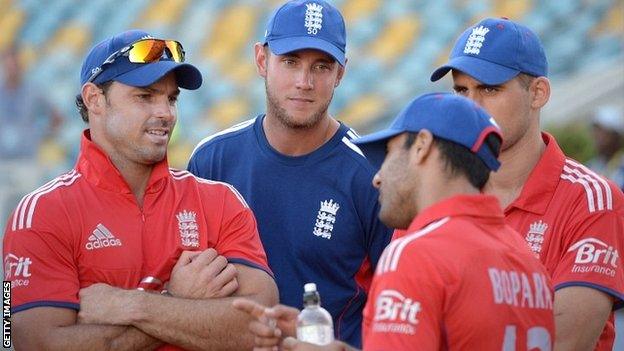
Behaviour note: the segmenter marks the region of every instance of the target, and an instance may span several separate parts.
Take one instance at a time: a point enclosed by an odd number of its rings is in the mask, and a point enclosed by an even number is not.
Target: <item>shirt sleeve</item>
[[[3,251],[5,275],[5,280],[11,281],[12,293],[12,299],[11,304],[13,313],[35,307],[48,306],[69,308],[79,310],[79,304],[78,296],[79,288],[78,271],[73,258],[73,252],[70,236],[59,228],[65,227],[59,223],[64,221],[58,210],[59,206],[51,206],[41,199],[37,210],[30,224],[20,222],[20,206],[13,215],[18,217],[13,226],[14,216],[10,217],[3,240]],[[26,207],[27,202],[19,204]]]
[[[561,258],[553,273],[553,282],[556,290],[569,286],[585,286],[597,289],[613,296],[616,300],[615,305],[616,309],[624,306],[624,274],[621,255],[624,250],[624,215],[620,198],[614,198],[615,210],[607,210],[596,212],[583,216],[575,225],[571,226],[566,239],[565,251],[561,253]]]
[[[240,193],[232,186],[227,184],[224,198],[223,213],[220,234],[215,248],[219,253],[227,258],[229,262],[243,264],[263,270],[272,276],[273,275],[268,266],[265,252],[259,237],[256,220],[251,210]]]
[[[392,253],[396,256],[399,249],[389,246],[381,260],[378,268],[370,302],[374,305],[365,321],[365,329],[364,350],[397,350],[404,349],[406,345],[418,345],[418,350],[441,350],[442,336],[442,322],[445,287],[437,272],[435,265],[429,258],[421,258],[427,253],[417,252],[407,253],[407,247],[401,256],[396,269],[394,269]]]

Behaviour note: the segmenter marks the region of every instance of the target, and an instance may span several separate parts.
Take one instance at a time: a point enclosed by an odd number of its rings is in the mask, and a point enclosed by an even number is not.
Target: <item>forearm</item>
[[[153,294],[140,291],[115,288],[105,284],[95,284],[80,291],[81,303],[80,320],[86,323],[122,326],[133,326],[150,335],[164,342],[184,348],[201,350],[210,349],[238,350],[251,348],[253,339],[247,328],[250,319],[248,315],[231,308],[232,298],[220,298],[190,299]],[[276,285],[270,276],[264,272],[253,268],[237,268],[240,283],[235,293],[236,296],[242,296],[267,306],[273,306],[277,301],[278,297]]]
[[[111,340],[110,344],[110,350],[141,350],[145,351],[154,350],[163,343],[162,341],[145,333],[139,329],[130,326],[125,328],[124,332],[117,337]]]
[[[253,345],[253,336],[248,330],[248,326],[251,319],[249,315],[232,308],[233,297],[202,299],[187,299],[147,294],[142,294],[136,291],[126,291],[127,295],[122,306],[135,306],[132,308],[125,308],[118,322],[127,318],[129,323],[114,323],[132,325],[166,342],[188,349],[203,350],[208,349],[231,350],[238,350],[251,349]],[[274,306],[278,301],[277,288],[272,278],[267,274],[259,270],[242,265],[237,265],[239,286],[234,295],[240,297],[245,297],[265,306]]]
[[[253,336],[246,330],[251,319],[248,315],[231,308],[231,303],[234,298],[224,298],[208,300],[194,300],[144,294],[132,300],[138,305],[139,313],[129,316],[131,324],[148,334],[153,335],[166,342],[191,350],[204,350],[209,349],[234,350],[251,349],[253,345]],[[259,301],[266,304],[268,301]]]
[[[83,350],[87,349],[96,351],[121,350],[154,350],[161,342],[133,327],[119,326],[89,325],[70,325],[72,326],[56,327],[43,331],[30,328],[16,329],[14,340],[16,350],[29,350],[33,349],[42,350],[62,350],[64,351]]]

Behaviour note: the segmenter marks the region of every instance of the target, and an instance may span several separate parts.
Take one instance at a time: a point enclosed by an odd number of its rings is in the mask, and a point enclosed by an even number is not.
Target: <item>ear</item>
[[[550,97],[550,92],[551,92],[549,79],[545,77],[538,77],[533,80],[529,89],[532,95],[531,107],[534,109],[539,109],[543,107],[548,101]]]
[[[345,65],[343,66],[338,63],[338,73],[336,81],[334,85],[336,87],[338,87],[345,73],[348,60],[349,59],[345,59]]]
[[[261,77],[266,78],[267,72],[267,65],[268,55],[270,55],[268,45],[266,48],[262,43],[258,42],[254,45],[255,61],[256,68],[258,73]]]
[[[82,86],[81,93],[83,101],[89,112],[91,114],[97,115],[102,114],[105,107],[106,102],[106,98],[102,92],[102,89],[97,86],[93,83],[87,83]]]
[[[434,139],[433,135],[430,131],[426,129],[421,129],[418,133],[414,142],[409,151],[410,155],[410,163],[415,162],[416,164],[420,164],[424,162],[428,159],[432,152]]]

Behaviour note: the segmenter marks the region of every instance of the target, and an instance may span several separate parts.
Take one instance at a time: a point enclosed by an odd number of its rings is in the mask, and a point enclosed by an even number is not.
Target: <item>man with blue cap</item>
[[[363,331],[363,350],[526,350],[530,349],[551,350],[554,335],[554,323],[552,305],[552,288],[546,270],[531,253],[516,232],[504,223],[503,213],[496,197],[479,193],[492,172],[499,168],[498,155],[502,139],[499,130],[484,110],[468,99],[448,93],[431,93],[416,98],[401,111],[389,128],[355,140],[370,161],[380,169],[373,182],[380,192],[380,219],[389,226],[407,230],[396,234],[379,261],[364,314]],[[256,347],[274,346],[279,340],[275,335],[292,335],[295,314],[281,308],[262,309],[253,303],[236,300],[235,305],[258,318],[269,317],[275,319],[280,331],[254,320],[250,328],[256,335]],[[352,350],[346,345],[338,341],[324,347],[317,347],[289,338],[283,341],[283,350]],[[289,317],[291,328],[285,328]]]
[[[265,81],[267,113],[205,138],[195,149],[187,168],[197,176],[232,183],[249,203],[257,218],[261,239],[267,253],[269,264],[275,275],[282,303],[298,307],[302,304],[303,285],[310,282],[316,283],[324,305],[333,317],[335,336],[357,346],[361,341],[361,315],[374,269],[383,249],[390,240],[391,231],[378,220],[377,192],[370,184],[375,172],[352,140],[357,136],[354,131],[331,116],[327,111],[335,90],[343,79],[346,63],[346,35],[344,19],[338,9],[324,0],[295,0],[286,2],[274,11],[268,22],[263,40],[255,45],[255,61],[258,73]]]
[[[231,295],[244,295],[266,304],[277,303],[277,292],[258,235],[254,216],[245,201],[231,185],[196,178],[188,172],[168,168],[166,156],[167,146],[177,119],[177,99],[181,88],[192,90],[200,87],[202,78],[198,69],[184,61],[184,51],[180,42],[155,38],[141,30],[130,30],[111,37],[93,47],[84,61],[81,73],[81,92],[76,100],[81,116],[88,125],[82,136],[80,153],[75,168],[42,186],[23,198],[9,220],[4,237],[5,280],[10,281],[13,336],[16,349],[78,350],[175,349],[245,349],[251,347],[252,334],[244,332],[248,319],[229,308]]]
[[[544,49],[537,35],[527,27],[505,18],[487,18],[466,29],[457,40],[451,52],[448,62],[433,72],[431,80],[435,82],[451,71],[455,93],[475,101],[486,109],[501,127],[504,139],[501,151],[501,170],[492,176],[483,191],[497,197],[503,206],[507,223],[520,233],[534,253],[549,270],[555,287],[556,350],[612,350],[614,338],[613,310],[624,305],[624,268],[620,257],[624,249],[624,196],[614,183],[578,162],[565,156],[553,136],[540,130],[540,111],[550,98],[550,84],[547,77],[548,65]]]

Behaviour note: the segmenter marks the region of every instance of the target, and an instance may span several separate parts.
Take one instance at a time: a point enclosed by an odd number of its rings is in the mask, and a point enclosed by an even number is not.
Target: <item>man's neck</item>
[[[461,195],[476,195],[480,193],[478,189],[471,185],[467,178],[463,176],[450,176],[444,173],[443,168],[440,168],[437,177],[431,177],[428,181],[424,182],[423,191],[414,192],[417,194],[416,200],[417,206],[417,213],[421,213],[426,209],[436,204],[454,196]]]
[[[484,188],[484,192],[496,196],[504,209],[514,201],[519,196],[526,181],[540,159],[545,150],[546,146],[541,136],[539,129],[527,131],[526,135],[515,144],[502,152],[499,158],[501,165],[500,169],[496,172],[491,173],[489,180]]]
[[[308,154],[314,151],[326,143],[336,132],[339,128],[340,124],[331,116],[327,115],[313,127],[306,129],[295,129],[287,127],[276,118],[267,114],[263,121],[262,126],[267,139],[270,145],[275,149],[282,154],[290,156],[300,156]]]
[[[145,191],[151,174],[153,170],[154,166],[150,166],[140,165],[123,160],[118,160],[111,158],[112,162],[127,183],[135,197],[138,205],[142,208]]]

